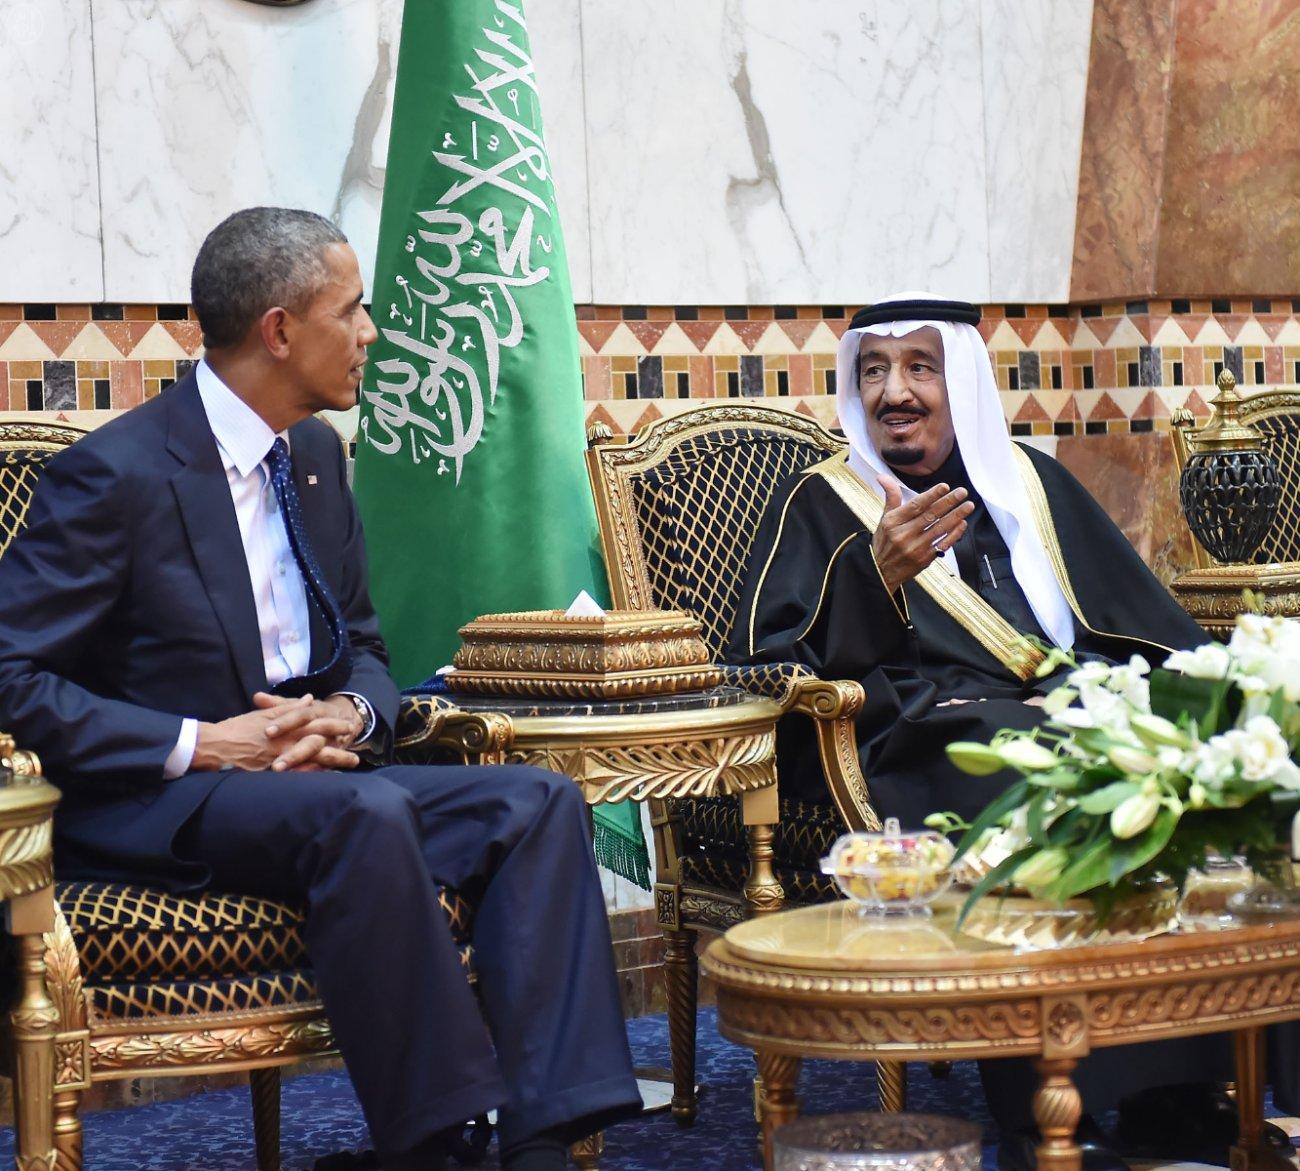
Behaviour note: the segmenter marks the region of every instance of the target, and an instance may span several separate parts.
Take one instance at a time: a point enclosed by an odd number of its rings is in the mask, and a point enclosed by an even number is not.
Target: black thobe
[[[1043,710],[1024,701],[1056,688],[1063,676],[1021,679],[914,581],[889,594],[874,562],[871,531],[831,484],[826,473],[833,460],[794,477],[774,497],[756,537],[728,656],[738,663],[800,662],[824,678],[861,681],[867,700],[857,723],[859,755],[874,807],[881,817],[897,816],[905,827],[919,827],[928,813],[949,809],[971,818],[1016,778],[1007,771],[979,778],[958,771],[947,758],[945,745],[962,739],[987,743],[1001,728],[1031,728],[1043,719]],[[1075,656],[1121,662],[1138,653],[1157,666],[1170,650],[1194,647],[1208,640],[1147,568],[1123,534],[1070,473],[1050,457],[1024,447],[1042,486],[1082,621],[1075,617]],[[1049,643],[1012,571],[1009,549],[966,473],[957,448],[933,475],[897,477],[919,493],[939,482],[966,489],[977,506],[954,550],[962,581],[1019,632]],[[1225,1075],[1226,1047],[1213,1036],[1102,1052],[1084,1062],[1076,1078],[1088,1109],[1098,1112],[1145,1086]],[[778,739],[782,795],[829,800],[808,721],[785,721]],[[989,1104],[999,1124],[1007,1130],[1032,1124],[1029,1103],[1036,1076],[1027,1061],[980,1062]]]
[[[1007,773],[975,778],[954,768],[943,749],[955,740],[987,741],[1002,727],[1034,727],[1043,714],[1023,701],[1055,688],[1060,678],[1022,680],[913,581],[890,596],[874,563],[871,531],[834,489],[822,464],[791,479],[776,495],[757,533],[728,656],[738,663],[800,662],[823,678],[861,681],[867,700],[856,726],[861,764],[876,811],[914,827],[936,809],[973,815],[1012,780]],[[1048,456],[1025,448],[1041,482],[1075,596],[1086,622],[1076,621],[1075,654],[1121,662],[1138,653],[1156,666],[1170,650],[1199,646],[1207,637],[1161,586],[1120,531],[1070,473]],[[977,507],[954,550],[962,580],[1018,631],[1048,642],[1012,572],[1009,551],[955,452],[933,476],[898,478],[920,492],[939,481],[966,488]],[[782,730],[780,769],[783,794],[827,800],[812,732],[789,720]],[[950,699],[976,701],[945,706]]]

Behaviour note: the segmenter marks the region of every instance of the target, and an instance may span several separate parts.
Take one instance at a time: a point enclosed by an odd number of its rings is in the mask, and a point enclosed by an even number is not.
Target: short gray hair
[[[191,276],[191,298],[202,330],[205,348],[221,348],[239,343],[258,319],[271,308],[281,307],[297,313],[306,307],[327,281],[328,271],[323,254],[328,245],[347,242],[343,233],[327,219],[310,211],[270,207],[254,207],[232,214],[211,231],[199,250]]]

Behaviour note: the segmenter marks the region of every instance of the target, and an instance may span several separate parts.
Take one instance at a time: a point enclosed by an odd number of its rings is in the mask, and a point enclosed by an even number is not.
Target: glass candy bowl
[[[857,904],[860,913],[870,915],[930,915],[929,903],[948,888],[951,882],[950,865],[956,849],[945,837],[934,831],[901,832],[896,818],[886,820],[884,833],[854,832],[841,836],[834,844],[828,857],[821,859],[821,871],[834,877],[842,892]]]

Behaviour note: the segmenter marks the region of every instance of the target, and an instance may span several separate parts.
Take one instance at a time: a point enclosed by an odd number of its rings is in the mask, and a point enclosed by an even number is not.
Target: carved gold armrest
[[[514,728],[510,717],[496,713],[475,713],[462,710],[445,697],[436,695],[403,696],[394,743],[395,754],[408,760],[436,749],[449,751],[465,760],[475,758],[485,761],[496,759],[513,744]]]
[[[815,678],[799,678],[792,682],[785,710],[807,715],[814,719],[818,751],[828,788],[847,826],[855,830],[880,830],[880,820],[872,805],[868,787],[860,766],[854,721],[865,703],[865,693],[859,682],[844,680],[828,681]]]

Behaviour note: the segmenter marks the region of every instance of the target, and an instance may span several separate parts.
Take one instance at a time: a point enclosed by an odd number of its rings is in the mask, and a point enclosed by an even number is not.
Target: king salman
[[[1127,662],[1136,654],[1156,665],[1172,650],[1199,645],[1207,638],[1162,587],[1112,521],[1067,470],[1045,453],[1010,440],[975,305],[906,292],[862,309],[841,339],[837,359],[837,407],[849,450],[797,475],[779,490],[758,531],[730,644],[731,660],[742,663],[800,662],[825,679],[858,679],[867,694],[856,732],[863,771],[876,811],[915,828],[933,811],[952,810],[969,818],[1011,781],[1006,773],[978,779],[955,769],[943,751],[951,741],[988,741],[1000,728],[1029,728],[1044,718],[1040,703],[1061,678],[1036,674],[1053,647],[1086,659]],[[782,746],[782,794],[828,800],[811,741]]]
[[[957,771],[944,752],[953,741],[989,741],[1000,728],[1032,728],[1044,718],[1043,700],[1070,668],[1053,649],[1084,661],[1161,663],[1170,650],[1198,646],[1207,638],[1170,597],[1098,504],[1055,459],[1010,439],[975,305],[906,292],[857,312],[837,349],[837,407],[849,449],[796,475],[776,493],[756,536],[728,655],[737,663],[801,662],[823,678],[860,680],[867,699],[857,724],[858,755],[878,815],[918,828],[931,812],[954,811],[970,819],[1014,778],[1004,772],[980,778]],[[1100,1112],[1128,1093],[1159,1147],[1184,1148],[1189,1117],[1222,1105],[1209,1078],[1223,1060],[1215,1039],[1200,1038],[1103,1052],[1082,1063],[1075,1077],[1087,1109]],[[1006,1171],[1028,1171],[1033,1161],[1029,1101],[1036,1078],[1027,1061],[981,1062],[987,1100],[1001,1131],[999,1164]],[[785,728],[779,765],[782,794],[829,801],[812,742],[792,744]],[[1080,1133],[1089,1171],[1117,1171],[1126,1165],[1085,1127]],[[1162,1082],[1202,1082],[1161,1110]],[[1226,1145],[1227,1138],[1211,1128],[1193,1147]]]

